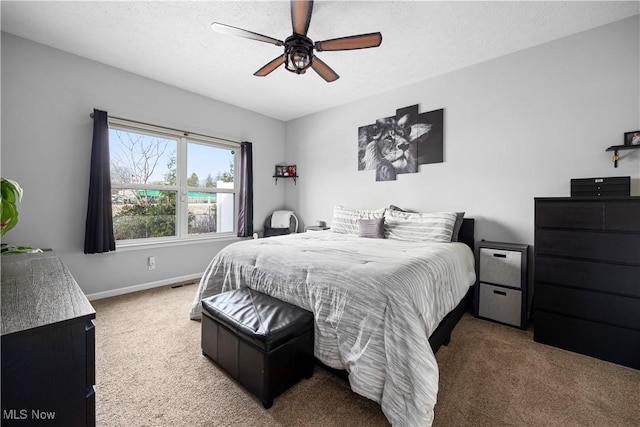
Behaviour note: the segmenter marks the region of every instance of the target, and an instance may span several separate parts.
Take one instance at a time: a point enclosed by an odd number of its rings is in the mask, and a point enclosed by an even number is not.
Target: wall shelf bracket
[[[612,160],[614,164],[614,167],[617,168],[618,166],[618,161],[622,158],[618,153],[619,150],[625,150],[640,149],[640,145],[614,145],[616,146],[611,146],[606,149],[606,151],[613,151],[614,155],[612,156]]]
[[[278,176],[274,175],[273,178],[275,178],[275,183],[277,186],[278,179],[293,179],[294,183],[294,185],[297,185],[297,175],[291,176]]]

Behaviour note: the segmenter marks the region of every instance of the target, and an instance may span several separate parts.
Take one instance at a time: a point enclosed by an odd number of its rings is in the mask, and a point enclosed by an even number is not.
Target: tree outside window
[[[189,139],[145,130],[133,130],[127,127],[110,126],[110,145],[113,217],[115,238],[119,241],[166,238],[181,238],[212,233],[232,233],[235,228],[235,186],[233,181],[236,147],[218,146],[210,142]],[[180,160],[179,152],[187,152],[187,157]],[[202,181],[199,176],[207,176]]]

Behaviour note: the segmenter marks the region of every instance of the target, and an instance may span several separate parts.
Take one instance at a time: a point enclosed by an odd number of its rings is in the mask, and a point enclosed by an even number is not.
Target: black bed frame
[[[439,325],[429,338],[429,342],[434,353],[439,349],[442,344],[447,345],[450,341],[451,333],[457,323],[465,312],[471,309],[473,302],[474,287],[471,287],[461,302],[441,321]],[[458,241],[467,244],[475,255],[474,225],[474,218],[465,218],[459,232]]]

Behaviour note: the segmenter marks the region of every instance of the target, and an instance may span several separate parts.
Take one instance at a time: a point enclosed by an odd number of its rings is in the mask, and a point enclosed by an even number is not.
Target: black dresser
[[[36,425],[59,426],[95,426],[95,332],[93,322],[95,311],[61,260],[52,252],[36,254],[2,255],[1,316],[1,426],[25,426]]]
[[[535,258],[534,341],[635,368],[640,370],[640,197],[599,199],[587,198],[535,198]]]

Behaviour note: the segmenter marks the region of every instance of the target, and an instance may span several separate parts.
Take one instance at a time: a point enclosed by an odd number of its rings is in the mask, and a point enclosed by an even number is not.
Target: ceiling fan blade
[[[321,41],[315,43],[315,49],[318,51],[330,51],[349,50],[376,47],[380,46],[382,40],[382,36],[380,32],[364,34]]]
[[[276,69],[281,65],[284,63],[284,57],[285,56],[281,55],[270,62],[254,73],[255,76],[259,76],[261,77],[265,76],[269,74]]]
[[[291,0],[291,15],[293,32],[300,35],[306,36],[309,28],[313,6],[313,0]]]
[[[211,24],[211,29],[216,32],[228,35],[236,36],[268,43],[273,44],[277,46],[282,46],[284,45],[283,41],[246,30],[223,24],[215,22]]]
[[[338,79],[339,75],[325,63],[316,56],[314,56],[311,67],[325,80],[328,82],[332,82]]]

